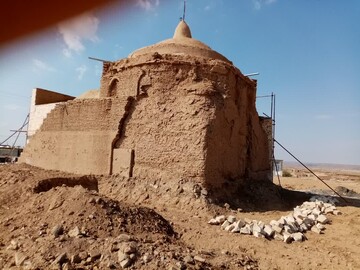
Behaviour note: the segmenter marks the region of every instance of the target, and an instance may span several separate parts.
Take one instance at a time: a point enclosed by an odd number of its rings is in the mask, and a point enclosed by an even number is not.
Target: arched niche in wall
[[[117,78],[112,78],[109,84],[108,92],[108,96],[111,97],[113,97],[118,96],[120,88],[120,86],[119,79]]]

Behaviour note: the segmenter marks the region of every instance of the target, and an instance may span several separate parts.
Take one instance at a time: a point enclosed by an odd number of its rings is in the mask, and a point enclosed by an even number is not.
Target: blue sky
[[[294,1],[282,0],[188,0],[186,18],[194,38],[202,41],[231,60],[244,74],[258,72],[258,96],[276,93],[276,138],[304,162],[360,164],[360,29],[359,25],[360,1],[356,0],[341,1],[337,0]],[[114,61],[125,57],[134,50],[171,37],[182,13],[182,1],[156,0],[134,0],[125,10],[121,10],[117,4],[108,9],[86,13],[74,20],[61,23],[40,33],[0,47],[0,142],[10,134],[10,130],[20,127],[29,110],[31,90],[38,87],[77,96],[87,90],[98,88],[102,69],[101,63],[89,60],[88,56]],[[270,114],[270,99],[258,99],[258,114]],[[287,160],[293,159],[278,148],[275,157]]]

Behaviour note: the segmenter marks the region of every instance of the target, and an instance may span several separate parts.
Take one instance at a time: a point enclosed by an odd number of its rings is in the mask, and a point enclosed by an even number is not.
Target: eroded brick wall
[[[70,101],[66,103],[58,104],[48,115],[40,129],[34,135],[25,149],[21,157],[21,161],[44,168],[84,174],[108,174],[110,169],[112,143],[117,132],[119,120],[124,112],[124,108],[127,100],[118,98],[120,99],[99,99],[77,100]]]
[[[75,100],[58,105],[48,116],[25,150],[22,160],[37,166],[79,173],[107,174],[112,173],[151,179],[161,179],[167,181],[185,179],[202,182],[209,187],[221,188],[226,181],[243,181],[247,179],[261,179],[269,170],[268,144],[266,135],[260,124],[258,115],[255,108],[256,83],[243,75],[232,65],[223,61],[192,57],[154,54],[123,60],[113,63],[106,63],[101,82],[100,99]]]

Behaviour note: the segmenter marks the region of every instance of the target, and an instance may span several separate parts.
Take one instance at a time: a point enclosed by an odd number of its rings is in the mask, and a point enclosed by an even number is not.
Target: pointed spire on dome
[[[175,39],[188,38],[192,38],[191,31],[189,27],[184,20],[181,20],[175,30],[173,38]]]

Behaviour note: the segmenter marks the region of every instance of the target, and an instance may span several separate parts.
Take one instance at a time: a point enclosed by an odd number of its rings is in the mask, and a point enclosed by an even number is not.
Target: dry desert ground
[[[340,200],[336,207],[342,215],[327,215],[329,222],[321,234],[310,231],[305,232],[306,241],[292,243],[228,232],[207,222],[212,218],[222,215],[268,223],[290,213],[295,206],[310,198],[309,192],[321,194],[332,194],[325,185],[299,167],[287,168],[293,177],[280,177],[283,189],[259,187],[255,184],[242,194],[236,207],[226,204],[209,202],[206,191],[183,178],[178,184],[138,179],[127,179],[117,176],[78,176],[55,171],[48,171],[22,164],[8,164],[0,166],[0,269],[211,269],[360,269],[360,170],[350,170],[322,168],[314,169],[327,183],[347,199],[347,203]],[[274,177],[274,183],[278,185],[278,180]]]

